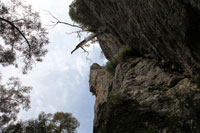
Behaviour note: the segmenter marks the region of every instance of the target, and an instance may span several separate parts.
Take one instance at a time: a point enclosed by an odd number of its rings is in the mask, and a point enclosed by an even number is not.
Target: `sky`
[[[89,73],[90,65],[95,62],[101,65],[106,63],[106,59],[101,55],[101,51],[97,43],[91,45],[88,49],[89,53],[90,53],[88,57],[90,60],[86,59],[87,55],[82,50],[78,50],[71,56],[71,52],[79,42],[80,40],[78,39],[76,34],[66,34],[66,32],[71,32],[75,30],[74,28],[63,25],[60,24],[53,28],[51,28],[47,25],[53,24],[50,22],[54,19],[43,10],[48,10],[58,18],[63,21],[67,22],[72,23],[68,15],[69,5],[71,4],[72,0],[26,0],[26,2],[32,5],[34,10],[40,12],[42,22],[45,27],[48,28],[50,43],[47,47],[48,52],[44,59],[43,63],[38,63],[33,66],[33,70],[29,71],[27,75],[23,75],[21,69],[16,69],[13,67],[9,67],[1,68],[3,77],[3,81],[4,80],[11,76],[15,76],[20,77],[23,84],[24,85],[32,86],[33,88],[30,95],[31,97],[31,108],[27,111],[21,111],[18,118],[24,120],[32,118],[36,118],[41,111],[48,113],[54,113],[59,111],[72,113],[76,117],[80,123],[80,126],[77,130],[78,133],[92,133],[93,128],[94,108],[95,97],[89,91]]]

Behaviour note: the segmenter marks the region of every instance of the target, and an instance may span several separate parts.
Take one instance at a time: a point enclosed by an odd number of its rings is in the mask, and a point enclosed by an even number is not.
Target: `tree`
[[[75,117],[73,117],[71,113],[68,113],[58,112],[54,114],[48,113],[50,114],[47,114],[43,112],[42,112],[38,115],[38,119],[33,120],[21,121],[15,124],[11,124],[7,127],[2,130],[3,133],[72,133],[76,132],[76,129],[79,125],[79,123]]]
[[[87,4],[83,1],[85,0],[74,0],[70,6],[69,14],[72,20],[77,23],[84,29],[92,32],[96,32],[101,25],[102,25],[90,10],[87,6]]]
[[[0,85],[0,127],[2,127],[6,124],[10,122],[15,121],[17,117],[17,115],[20,109],[20,105],[23,109],[27,109],[31,107],[29,105],[30,103],[29,95],[26,95],[30,92],[31,88],[32,87],[22,86],[21,83],[18,78],[10,78],[7,84],[5,85]]]
[[[29,6],[25,5],[19,0],[9,0],[5,3],[4,1],[4,3],[0,1],[0,63],[4,66],[13,65],[18,66],[19,58],[20,57],[24,64],[23,71],[25,73],[32,68],[32,64],[36,61],[42,61],[42,56],[46,55],[47,50],[43,47],[48,43],[48,38],[46,37],[47,33],[45,29],[42,26],[40,21],[40,17],[38,12],[33,12],[33,11],[30,5]]]
[[[58,133],[65,133],[67,130],[67,133],[74,133],[75,129],[79,126],[79,122],[76,120],[77,119],[73,117],[71,113],[68,113],[58,112],[56,113],[55,113],[52,120],[53,124],[55,127],[55,132]]]
[[[5,127],[2,129],[1,130],[2,133],[23,133],[23,123],[22,122],[18,122],[18,123],[14,125],[15,124],[10,124],[9,126],[5,128]]]
[[[46,54],[47,50],[46,51],[45,46],[48,42],[48,38],[46,37],[47,33],[45,29],[41,26],[40,17],[38,13],[33,11],[30,5],[29,6],[25,5],[19,0],[7,0],[3,2],[0,0],[0,64],[3,66],[13,65],[17,68],[21,62],[23,64],[22,68],[24,74],[32,68],[32,64],[36,61],[42,61],[42,57]],[[27,95],[30,91],[32,87],[22,86],[18,78],[10,78],[5,86],[0,82],[0,128],[7,124],[16,120],[18,112],[20,111],[20,106],[24,109],[28,109],[30,102],[30,97]]]
[[[76,33],[78,38],[81,39],[81,33],[87,32],[93,32],[76,46],[71,52],[72,55],[77,49],[81,48],[85,52],[89,55],[88,51],[85,50],[84,47],[88,47],[89,45],[87,44],[89,41],[96,42],[95,38],[99,35],[100,35],[106,32],[107,31],[106,27],[101,24],[96,17],[93,12],[91,12],[84,0],[74,0],[69,7],[70,8],[69,13],[70,16],[73,21],[79,25],[73,24],[71,24],[67,22],[61,21],[51,13],[52,12],[47,11],[49,14],[55,21],[52,21],[52,25],[48,25],[54,27],[58,24],[64,24],[71,27],[73,27],[77,29],[79,29],[67,34],[69,34]]]

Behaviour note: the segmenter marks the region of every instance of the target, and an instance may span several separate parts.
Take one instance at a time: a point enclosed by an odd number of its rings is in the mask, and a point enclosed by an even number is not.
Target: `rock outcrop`
[[[88,7],[94,14],[100,23],[104,26],[106,26],[109,32],[109,38],[113,40],[113,43],[107,43],[108,50],[110,48],[112,48],[108,51],[104,51],[106,57],[110,57],[110,51],[115,51],[116,47],[120,47],[122,45],[128,45],[133,47],[135,51],[143,55],[147,55],[166,62],[172,62],[177,65],[182,64],[178,66],[188,73],[192,74],[196,74],[200,67],[199,65],[200,59],[199,54],[200,48],[199,44],[200,40],[199,38],[200,30],[199,24],[200,20],[200,2],[197,0],[169,0],[165,1],[155,0],[122,0],[84,0]],[[101,48],[105,49],[105,43],[103,43]]]
[[[94,133],[140,133],[144,132],[175,133],[196,133],[200,132],[200,93],[196,86],[195,79],[200,73],[200,0],[169,0],[165,1],[157,0],[83,0],[101,25],[107,28],[107,32],[98,37],[99,42],[106,58],[111,61],[114,56],[119,55],[119,51],[125,46],[129,46],[132,50],[134,54],[119,62],[115,69],[115,74],[111,77],[105,69],[97,64],[91,65],[90,80],[90,90],[96,97],[95,108]]]
[[[90,80],[90,86],[91,92],[96,95],[94,129],[95,133],[105,132],[108,133],[130,133],[146,131],[167,132],[187,133],[191,132],[190,127],[194,126],[198,126],[199,123],[196,123],[196,119],[200,119],[200,92],[194,83],[188,78],[179,73],[166,71],[159,66],[159,62],[155,60],[142,58],[143,57],[132,57],[117,65],[114,77],[111,78],[105,70],[99,66],[98,68],[91,67]],[[192,126],[189,122],[193,122]],[[110,97],[109,95],[115,95]]]

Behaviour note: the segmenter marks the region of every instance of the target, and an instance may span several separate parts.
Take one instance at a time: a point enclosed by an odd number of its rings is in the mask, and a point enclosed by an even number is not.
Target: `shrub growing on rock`
[[[71,3],[70,7],[69,14],[72,20],[77,23],[80,24],[81,27],[85,30],[92,31],[90,32],[95,32],[100,26],[101,25],[95,16],[93,12],[91,12],[91,11],[84,1],[85,0],[75,0]]]

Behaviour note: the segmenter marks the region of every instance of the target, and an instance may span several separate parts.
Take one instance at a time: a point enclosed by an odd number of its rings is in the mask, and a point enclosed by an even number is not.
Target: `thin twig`
[[[69,32],[64,32],[67,34],[78,34],[82,32],[81,30],[77,31]]]
[[[24,21],[24,19],[19,19],[11,21],[12,23],[20,21]]]
[[[55,23],[55,25],[61,23],[59,24],[64,24],[69,26],[78,28],[83,29],[82,27],[74,24],[72,24],[65,22],[61,21],[56,17],[49,11],[47,10],[43,10],[47,12],[48,12],[49,15],[56,20],[58,21],[53,23]]]
[[[70,53],[73,54],[77,49],[81,48],[86,52],[84,48],[82,47],[87,46],[87,42],[91,41],[93,39],[104,32],[105,31],[101,31],[101,32],[91,34],[77,45],[76,45],[75,49]]]
[[[81,48],[82,50],[89,55],[89,52],[82,47]]]
[[[81,37],[81,33],[84,32],[91,32],[87,30],[86,31],[83,27],[73,24],[75,23],[71,24],[66,22],[61,21],[56,17],[49,11],[47,10],[43,10],[46,11],[54,20],[55,18],[56,22],[52,21],[51,20],[52,24],[53,25],[47,25],[53,27],[53,28],[58,24],[63,24],[73,27],[81,29],[79,30],[68,33],[66,31],[66,34],[71,34],[76,33],[78,38],[79,38],[80,41]],[[71,54],[73,54],[73,51],[74,53],[77,49],[81,48],[84,52],[88,54],[87,57],[89,54],[90,53],[83,48],[85,46],[87,46],[87,42],[91,40],[104,32],[105,30],[102,31],[95,34],[91,34],[77,45],[76,46],[74,49],[74,50],[71,51]]]
[[[77,34],[77,39],[78,37],[80,42],[81,40],[81,33],[83,32],[87,32],[85,31],[77,30],[79,31],[67,32],[65,33],[68,34]]]

